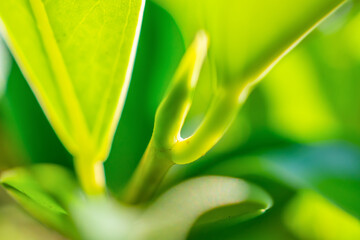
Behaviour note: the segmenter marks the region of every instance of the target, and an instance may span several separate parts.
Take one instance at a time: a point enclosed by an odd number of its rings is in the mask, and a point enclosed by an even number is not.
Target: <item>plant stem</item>
[[[105,192],[105,177],[103,163],[100,161],[91,161],[91,159],[85,158],[78,158],[73,162],[75,162],[75,166],[77,174],[83,189],[88,196],[96,196],[103,195]]]
[[[151,140],[132,178],[129,183],[125,192],[124,201],[129,204],[140,204],[145,202],[149,200],[153,196],[164,177],[168,171],[174,164],[171,160],[170,155],[170,151],[166,149],[161,149],[156,147],[153,141]]]
[[[234,92],[226,91],[219,91],[215,96],[212,103],[209,108],[203,121],[193,135],[185,139],[182,139],[176,143],[172,149],[172,160],[177,164],[186,164],[195,161],[204,155],[220,140],[236,117],[244,101],[239,101],[239,93],[235,91]]]

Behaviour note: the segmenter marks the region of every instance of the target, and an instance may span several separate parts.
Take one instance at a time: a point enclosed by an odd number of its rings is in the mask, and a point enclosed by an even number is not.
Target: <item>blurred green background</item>
[[[264,215],[243,223],[236,223],[226,228],[218,227],[193,229],[189,239],[228,239],[360,239],[360,207],[355,203],[360,203],[360,9],[358,2],[351,2],[324,23],[282,61],[263,81],[250,96],[235,122],[225,136],[209,154],[201,160],[189,165],[175,167],[167,177],[167,182],[162,189],[189,177],[208,174],[218,174],[240,177],[259,184],[273,196],[276,205]],[[155,111],[184,51],[184,42],[174,21],[164,10],[149,1],[146,8],[135,66],[127,100],[117,131],[110,156],[105,164],[108,187],[116,195],[120,194],[138,163],[151,137]],[[50,126],[21,73],[2,41],[0,47],[0,171],[16,166],[37,163],[55,163],[73,169],[71,156],[64,148]],[[12,236],[7,239],[62,239],[54,233],[46,229],[28,217],[0,189],[0,236]],[[196,127],[207,108],[210,97],[207,93],[211,87],[206,77],[201,77],[194,103],[184,129],[185,135]],[[20,225],[22,230],[17,230]]]

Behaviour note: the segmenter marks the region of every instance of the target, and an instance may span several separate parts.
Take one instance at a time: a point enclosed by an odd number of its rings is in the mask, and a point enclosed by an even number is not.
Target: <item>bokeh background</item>
[[[227,228],[193,229],[189,239],[228,239],[360,239],[359,205],[351,205],[360,197],[360,136],[360,4],[355,1],[349,3],[324,23],[274,68],[250,96],[235,122],[215,148],[201,160],[189,165],[176,167],[170,173],[163,189],[186,178],[207,174],[220,174],[241,177],[258,184],[264,188],[274,197],[275,206],[262,216]],[[174,21],[164,10],[149,1],[146,8],[135,66],[128,96],[115,138],[110,156],[105,164],[108,187],[116,195],[120,194],[139,161],[151,136],[155,111],[185,50],[183,40]],[[0,172],[16,166],[38,163],[55,163],[73,169],[71,156],[62,145],[53,131],[19,69],[2,40],[0,44]],[[0,237],[8,235],[7,239],[20,240],[63,239],[55,233],[47,229],[28,216],[0,188]],[[200,80],[193,105],[184,129],[184,135],[190,134],[200,121],[209,103],[212,85],[204,73]],[[276,169],[269,174],[262,160],[251,160],[256,156],[284,163],[291,174],[284,174],[284,169]],[[301,184],[303,179],[311,179]]]

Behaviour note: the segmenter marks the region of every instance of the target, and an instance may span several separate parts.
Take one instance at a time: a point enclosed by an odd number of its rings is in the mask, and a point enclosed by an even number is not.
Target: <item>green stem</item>
[[[244,101],[239,100],[239,92],[222,91],[216,95],[202,123],[192,136],[186,139],[182,139],[175,144],[172,149],[172,160],[177,164],[186,164],[195,161],[204,155],[220,140],[236,117],[243,102]]]
[[[105,191],[105,177],[103,163],[100,161],[91,161],[91,159],[85,158],[78,158],[73,162],[75,162],[75,166],[77,174],[83,189],[87,195],[92,196],[99,196],[104,195]]]
[[[161,149],[156,147],[152,140],[151,140],[134,174],[127,187],[124,198],[124,202],[131,204],[140,204],[150,200],[158,188],[158,187],[168,171],[174,164],[171,160],[170,155],[170,151],[166,149]]]

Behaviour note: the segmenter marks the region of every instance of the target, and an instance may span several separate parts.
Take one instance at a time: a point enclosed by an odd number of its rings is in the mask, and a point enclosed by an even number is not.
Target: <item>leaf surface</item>
[[[55,0],[17,0],[13,1],[0,1],[0,16],[2,23],[2,29],[9,46],[52,125],[64,144],[73,155],[84,155],[84,152],[98,160],[104,160],[107,156],[115,129],[124,103],[130,79],[142,17],[144,1],[140,0],[121,1],[107,0],[74,1],[68,0],[63,1]]]

